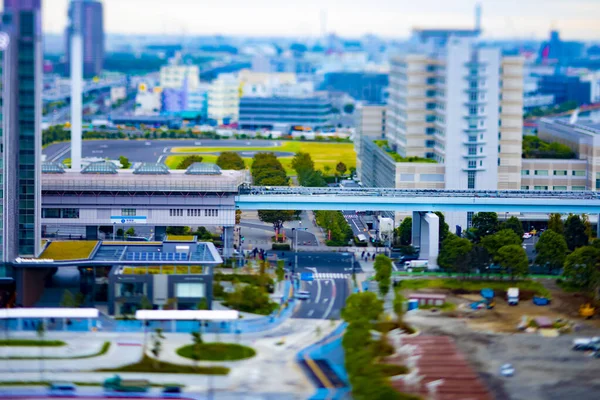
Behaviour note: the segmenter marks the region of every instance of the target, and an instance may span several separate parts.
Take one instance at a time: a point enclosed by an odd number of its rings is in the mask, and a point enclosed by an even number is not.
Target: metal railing
[[[252,195],[319,196],[357,196],[380,197],[439,197],[484,198],[527,199],[584,200],[600,200],[600,193],[592,191],[540,191],[518,190],[458,190],[436,189],[403,189],[381,188],[330,188],[320,187],[316,188],[308,187],[284,187],[250,186],[242,185],[239,190],[240,195]]]

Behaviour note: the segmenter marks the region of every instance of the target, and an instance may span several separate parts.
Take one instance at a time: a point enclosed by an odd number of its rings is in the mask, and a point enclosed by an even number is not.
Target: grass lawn
[[[15,339],[9,339],[7,340],[0,340],[0,346],[31,347],[56,347],[65,346],[66,344],[65,342],[57,340],[37,340]]]
[[[216,361],[232,361],[250,358],[256,355],[255,350],[249,347],[237,344],[229,343],[202,343],[198,351],[199,355],[198,360]],[[190,344],[177,349],[177,354],[186,358],[193,359],[194,345]]]
[[[194,235],[176,235],[168,234],[167,236],[167,240],[176,241],[193,241],[194,239]]]
[[[399,289],[409,289],[416,290],[424,288],[440,288],[454,290],[463,290],[469,292],[478,292],[486,287],[498,291],[505,291],[511,287],[516,287],[522,290],[532,291],[541,296],[550,297],[550,293],[540,282],[528,280],[509,281],[483,280],[470,280],[448,279],[412,279],[400,281]]]
[[[77,359],[83,359],[96,357],[107,353],[110,347],[111,342],[104,342],[102,348],[96,353],[88,355],[75,356],[71,357],[17,357],[19,356],[13,357],[4,357],[0,358],[0,359],[19,360],[57,360],[70,359],[68,360]]]
[[[293,153],[302,152],[310,153],[316,169],[323,169],[327,164],[333,172],[338,162],[342,161],[349,169],[356,166],[356,155],[353,143],[332,143],[312,142],[282,141],[280,146],[266,147],[181,147],[172,149],[172,153],[197,153],[201,155],[204,153],[218,153],[226,151],[259,151],[270,152],[272,151]],[[187,156],[179,156],[173,155],[166,158],[166,165],[170,168],[174,169]],[[279,159],[289,175],[295,175],[295,171],[291,167],[292,156],[288,157],[279,157]],[[216,163],[217,155],[207,154],[202,156],[204,157],[203,162]],[[243,158],[247,168],[251,166],[252,158]]]
[[[433,309],[438,309],[444,311],[452,311],[456,309],[456,304],[450,302],[446,302],[441,305],[442,306],[428,305],[429,304],[423,305],[419,305],[418,309],[426,309],[424,310]]]
[[[41,254],[39,258],[45,259],[64,260],[87,259],[96,245],[98,241],[58,241],[56,242],[52,241],[48,246],[45,251]]]
[[[136,363],[127,365],[119,368],[94,370],[97,372],[129,372],[152,373],[171,373],[194,374],[219,375],[227,375],[229,372],[229,368],[220,366],[200,366],[196,367],[192,366],[173,364],[161,361],[156,361],[145,355],[138,363]]]

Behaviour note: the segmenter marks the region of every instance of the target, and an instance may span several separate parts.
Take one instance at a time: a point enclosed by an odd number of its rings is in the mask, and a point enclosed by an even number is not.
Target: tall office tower
[[[0,41],[4,50],[0,52],[2,59],[1,79],[2,85],[2,122],[0,155],[1,159],[2,197],[2,214],[0,230],[1,258],[3,263],[10,262],[20,256],[30,257],[36,256],[40,249],[41,223],[40,219],[41,197],[41,103],[42,77],[41,0],[4,0],[4,9],[0,30],[4,39]]]
[[[475,41],[479,31],[418,31],[420,50],[392,60],[388,101],[386,137],[390,148],[403,157],[419,157],[433,160],[444,169],[432,174],[427,164],[415,163],[409,173],[397,173],[398,187],[494,190],[499,189],[520,189],[521,171],[523,62],[519,57],[502,57],[500,49],[481,46]],[[453,223],[466,227],[465,220],[459,215]]]
[[[71,38],[74,30],[80,29],[83,43],[83,55],[84,65],[83,69],[84,77],[89,78],[98,75],[102,72],[104,57],[104,39],[103,16],[103,7],[101,2],[97,0],[71,0],[68,11],[69,23],[65,33],[66,41],[66,74],[70,73]]]

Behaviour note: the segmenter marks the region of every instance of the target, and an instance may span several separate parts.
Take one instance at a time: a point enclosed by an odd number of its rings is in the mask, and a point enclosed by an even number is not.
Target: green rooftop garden
[[[92,251],[98,242],[96,241],[52,241],[40,256],[42,259],[65,260],[69,260],[86,259],[90,257]]]
[[[163,274],[167,275],[180,274],[200,274],[204,271],[202,266],[189,266],[189,271],[187,266],[182,266],[166,265],[161,267],[159,266],[137,267],[124,267],[122,271],[124,275],[130,275]]]
[[[403,157],[394,151],[388,144],[387,140],[374,140],[373,142],[379,147],[385,151],[395,162],[421,163],[437,163],[435,160],[431,159],[413,156],[411,157]]]
[[[576,154],[566,145],[556,142],[550,143],[542,140],[536,136],[523,136],[523,150],[522,157],[528,159],[572,159],[576,158]]]

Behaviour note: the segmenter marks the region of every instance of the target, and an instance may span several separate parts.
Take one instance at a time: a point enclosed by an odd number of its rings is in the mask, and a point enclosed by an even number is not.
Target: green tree
[[[516,234],[513,230],[509,229],[504,229],[491,235],[486,236],[481,239],[481,244],[487,251],[491,257],[495,260],[498,254],[498,250],[503,247],[509,245],[521,245],[522,241],[522,238]]]
[[[541,236],[535,247],[537,255],[535,261],[539,265],[548,266],[549,271],[562,268],[565,261],[568,248],[564,236],[556,232],[552,229],[547,229]]]
[[[199,300],[196,306],[196,309],[199,310],[208,310],[209,308],[207,299],[204,297]]]
[[[564,235],[568,248],[572,251],[580,247],[588,245],[589,238],[585,231],[585,226],[579,215],[570,214],[565,223],[565,231]]]
[[[382,254],[378,254],[375,259],[374,268],[376,272],[375,279],[378,283],[380,293],[382,297],[385,297],[389,291],[391,284],[392,262],[390,258]]]
[[[263,287],[248,285],[236,285],[235,290],[227,295],[224,305],[231,308],[239,311],[248,312],[264,315],[267,315],[274,311],[277,307],[277,303],[272,302],[269,297],[269,296]]]
[[[236,152],[223,152],[219,154],[219,155],[216,161],[216,165],[218,165],[221,169],[228,170],[245,170],[245,164],[241,156]]]
[[[400,226],[396,230],[396,234],[399,239],[400,245],[407,246],[411,244],[412,240],[412,217],[407,217],[402,220]]]
[[[393,308],[394,312],[396,315],[397,319],[397,323],[400,324],[402,323],[405,312],[404,308],[404,304],[406,300],[402,295],[399,290],[395,290],[395,296],[393,302]]]
[[[151,310],[153,307],[152,303],[150,301],[147,296],[142,296],[140,300],[139,309],[144,310]]]
[[[498,231],[499,225],[497,214],[493,212],[479,212],[473,216],[472,220],[472,224],[474,236],[474,241],[477,243],[485,236],[493,234]]]
[[[202,162],[203,158],[202,156],[196,155],[189,155],[191,156],[186,156],[178,165],[176,169],[180,170],[184,170],[191,166],[193,164]]]
[[[491,256],[483,245],[479,244],[473,246],[471,250],[467,256],[467,263],[471,268],[475,268],[482,272],[486,270],[489,266],[491,262]]]
[[[196,331],[192,331],[194,332],[191,332],[192,340],[193,347],[192,348],[191,357],[194,362],[195,366],[196,369],[197,367],[197,363],[200,359],[202,355],[201,353],[201,349],[203,342],[203,340],[200,332]]]
[[[383,312],[383,301],[378,299],[374,293],[366,291],[368,292],[363,292],[351,294],[346,300],[346,304],[342,310],[341,315],[344,320],[350,324],[357,323],[362,323],[367,324],[373,321],[376,321]]]
[[[131,164],[128,158],[124,156],[120,156],[119,159],[120,164],[122,169],[129,169],[131,165]]]
[[[528,274],[528,260],[526,252],[521,245],[512,244],[501,247],[498,251],[496,259],[499,264],[504,270],[510,274],[512,279],[516,276],[523,276]]]
[[[309,153],[299,152],[294,155],[291,164],[291,166],[299,175],[300,171],[314,171],[314,163]]]
[[[275,232],[277,239],[282,232],[282,230],[285,222],[291,221],[295,218],[295,214],[293,210],[259,210],[258,213],[259,219],[263,222],[272,224]]]
[[[556,213],[552,213],[549,217],[548,225],[548,229],[552,230],[557,233],[562,235],[563,233],[564,235],[564,223],[563,223],[561,214]]]
[[[158,369],[160,365],[159,362],[159,358],[162,351],[162,341],[165,337],[162,332],[162,328],[156,328],[153,335],[152,340],[152,346],[151,351],[154,356],[154,369]]]
[[[125,233],[125,235],[130,236],[135,236],[136,232],[135,234],[135,229],[132,227],[130,227]]]
[[[574,284],[594,293],[595,299],[598,294],[598,287],[600,284],[600,249],[590,246],[585,246],[578,248],[566,257],[563,274],[567,278],[571,279]]]
[[[354,110],[355,107],[354,104],[349,103],[345,105],[344,105],[343,109],[345,113],[350,114],[352,114]]]
[[[593,236],[592,235],[592,226],[588,215],[586,214],[582,214],[581,218],[584,225],[584,231],[589,240],[591,240]]]
[[[86,296],[81,292],[77,292],[74,299],[75,303],[75,307],[80,307],[85,304]]]
[[[450,233],[449,227],[447,223],[445,221],[445,217],[443,213],[438,211],[437,212],[433,212],[437,215],[439,219],[439,243],[440,249],[443,242],[446,239]],[[411,223],[411,227],[412,229],[412,225]]]
[[[68,290],[64,290],[60,303],[60,307],[71,308],[75,307],[75,299],[72,293]]]
[[[503,230],[509,229],[513,231],[519,238],[522,238],[524,231],[523,226],[521,222],[517,217],[513,216],[509,218],[501,224],[500,229]]]
[[[347,168],[346,164],[340,161],[336,166],[336,170],[340,175],[344,175],[347,170]]]
[[[465,272],[467,268],[467,257],[472,248],[472,243],[466,239],[457,237],[456,235],[450,234],[443,243],[439,254],[438,261],[439,266],[448,271]]]
[[[276,276],[278,282],[282,282],[284,280],[285,276],[285,272],[284,268],[285,262],[284,260],[278,260],[277,263],[275,272]]]

